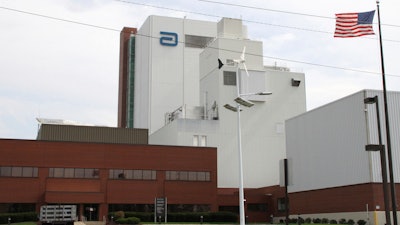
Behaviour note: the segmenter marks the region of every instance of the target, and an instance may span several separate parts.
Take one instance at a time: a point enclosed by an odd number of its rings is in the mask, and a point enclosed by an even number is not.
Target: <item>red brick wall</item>
[[[0,140],[0,166],[30,166],[39,167],[39,178],[18,178],[0,177],[0,203],[36,203],[40,204],[51,203],[96,203],[100,205],[99,219],[107,213],[107,204],[154,204],[154,198],[166,196],[169,204],[210,204],[213,211],[217,211],[217,153],[215,148],[168,146],[108,144],[38,141],[16,140]],[[82,179],[48,178],[48,169],[52,167],[79,168],[98,168],[100,172],[98,179]],[[157,170],[157,180],[108,180],[109,169],[130,169]],[[208,182],[172,181],[166,181],[164,175],[166,170],[191,171],[210,171],[212,180]]]
[[[383,208],[383,198],[374,195],[381,192],[382,188],[381,184],[359,184],[361,185],[356,185],[333,188],[289,194],[290,214],[300,214],[321,213],[352,212],[365,211],[366,204],[372,206],[378,204]]]

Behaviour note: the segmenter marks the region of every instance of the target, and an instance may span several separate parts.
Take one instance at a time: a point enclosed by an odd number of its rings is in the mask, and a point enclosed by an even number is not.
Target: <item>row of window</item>
[[[49,177],[54,178],[79,178],[94,179],[99,178],[99,169],[89,168],[49,168]],[[156,180],[156,170],[132,170],[110,169],[109,172],[109,179],[121,179],[144,180]],[[186,171],[166,171],[166,180],[183,181],[210,181],[210,172]],[[5,166],[0,166],[0,177],[38,177],[38,167],[27,167]]]
[[[156,171],[154,170],[124,170],[116,169],[112,169],[110,170],[109,171],[109,178],[112,179],[125,179],[144,180],[156,180]]]
[[[8,166],[0,166],[0,177],[38,177],[38,168],[36,167],[26,167]]]
[[[56,178],[99,178],[99,171],[98,169],[84,168],[50,168],[49,173],[49,177]]]
[[[188,171],[166,171],[166,180],[188,181],[210,181],[210,172],[206,172]]]

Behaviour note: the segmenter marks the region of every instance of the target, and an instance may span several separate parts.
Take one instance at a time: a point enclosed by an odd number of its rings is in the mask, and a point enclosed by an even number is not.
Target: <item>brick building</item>
[[[109,211],[127,208],[152,212],[155,198],[160,197],[167,197],[170,210],[177,210],[182,207],[194,210],[217,211],[216,148],[208,148],[115,144],[48,141],[9,140],[3,139],[0,142],[0,197],[3,208],[14,203],[34,205],[38,212],[41,205],[48,204],[74,204],[78,205],[79,216],[84,216],[88,220],[101,220]]]
[[[168,204],[168,212],[190,212],[227,211],[238,212],[238,195],[237,188],[217,188],[217,148],[208,147],[147,145],[147,129],[132,129],[46,124],[42,124],[38,133],[38,140],[24,140],[0,139],[0,212],[14,212],[32,210],[39,212],[40,205],[51,204],[74,204],[78,206],[78,215],[80,219],[93,220],[103,220],[109,212],[120,210],[143,212],[153,212],[155,199],[166,197]],[[279,214],[275,206],[278,196],[285,196],[281,188],[276,187],[263,188],[246,190],[246,205],[248,221],[263,222],[270,220],[270,214]]]

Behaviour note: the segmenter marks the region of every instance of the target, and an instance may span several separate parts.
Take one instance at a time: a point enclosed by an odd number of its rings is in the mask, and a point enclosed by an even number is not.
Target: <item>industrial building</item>
[[[238,211],[238,198],[237,189],[218,189],[217,184],[217,149],[212,147],[176,146],[152,145],[147,144],[147,129],[133,129],[86,126],[66,124],[59,121],[41,119],[38,140],[22,140],[0,139],[0,213],[9,212],[18,212],[26,210],[39,211],[40,206],[49,204],[66,205],[77,205],[79,221],[104,221],[108,213],[120,210],[142,212],[154,212],[155,199],[160,198],[166,199],[168,212],[181,212]],[[270,220],[269,215],[283,214],[274,207],[274,202],[285,194],[275,186],[265,188],[246,190],[247,197],[248,222],[265,222]]]
[[[150,16],[136,34],[131,34],[131,44],[127,48],[135,52],[135,66],[119,68],[129,77],[124,80],[134,79],[133,86],[127,85],[127,99],[134,99],[125,106],[126,121],[133,121],[133,127],[149,129],[149,143],[161,145],[204,146],[218,147],[218,188],[237,188],[239,183],[237,132],[236,114],[222,107],[226,104],[233,104],[236,97],[236,84],[240,84],[243,94],[262,92],[272,92],[272,95],[264,96],[249,95],[244,98],[254,102],[255,106],[243,110],[242,115],[244,188],[259,188],[279,185],[279,160],[285,158],[285,143],[284,120],[300,114],[306,111],[306,105],[304,73],[294,72],[285,67],[267,66],[263,64],[263,42],[250,40],[247,35],[247,29],[240,19],[222,18],[218,23],[157,16]],[[247,76],[243,65],[236,65],[232,62],[241,56],[245,47],[245,62],[249,76]],[[240,80],[236,82],[236,70],[240,73]],[[225,65],[218,69],[218,59]],[[126,34],[127,27],[121,33]]]
[[[288,159],[289,186],[288,187],[290,217],[368,220],[371,224],[380,225],[384,218],[379,152],[365,152],[365,145],[377,142],[376,119],[373,107],[364,104],[363,99],[376,95],[383,97],[380,91],[365,90],[306,113],[305,74],[286,67],[263,64],[263,42],[249,39],[246,26],[238,19],[223,18],[218,22],[212,22],[150,15],[141,28],[124,28],[121,33],[118,115],[118,128],[76,126],[42,123],[37,141],[15,140],[0,140],[0,172],[0,210],[15,204],[34,204],[37,210],[40,205],[66,203],[78,205],[80,216],[88,219],[86,208],[95,208],[97,212],[92,220],[100,220],[110,211],[121,208],[128,208],[140,211],[153,210],[154,198],[167,197],[170,211],[238,211],[239,161],[238,135],[240,129],[243,149],[243,166],[246,218],[248,222],[277,222],[285,217],[285,190],[282,186],[280,163],[283,159]],[[399,162],[399,93],[390,92],[390,101],[395,167],[395,181],[399,182],[400,171]],[[225,106],[234,103],[239,88],[244,99],[251,102],[251,107],[242,107],[241,120],[237,120],[238,113],[229,111]],[[265,96],[253,95],[262,92],[273,93]]]
[[[41,124],[39,140],[18,140],[0,139],[0,195],[2,212],[8,212],[16,205],[24,205],[38,212],[41,205],[50,204],[74,204],[78,206],[78,213],[80,220],[105,220],[108,212],[129,209],[133,211],[154,212],[154,202],[156,198],[167,198],[170,212],[182,211],[181,207],[188,211],[217,211],[217,175],[216,148],[207,148],[176,146],[161,146],[144,144],[147,134],[147,130],[137,130],[129,129],[130,137],[126,136],[127,129],[47,124]],[[96,137],[101,137],[105,134],[113,141],[96,141]],[[80,132],[79,139],[69,138]],[[62,133],[62,140],[57,136]],[[126,139],[132,143],[126,144]]]

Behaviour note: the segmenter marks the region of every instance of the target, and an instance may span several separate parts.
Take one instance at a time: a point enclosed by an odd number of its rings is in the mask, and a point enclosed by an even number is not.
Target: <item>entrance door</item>
[[[84,215],[86,219],[86,221],[98,221],[98,211],[99,205],[97,204],[84,204],[83,210],[84,210],[83,216]]]

